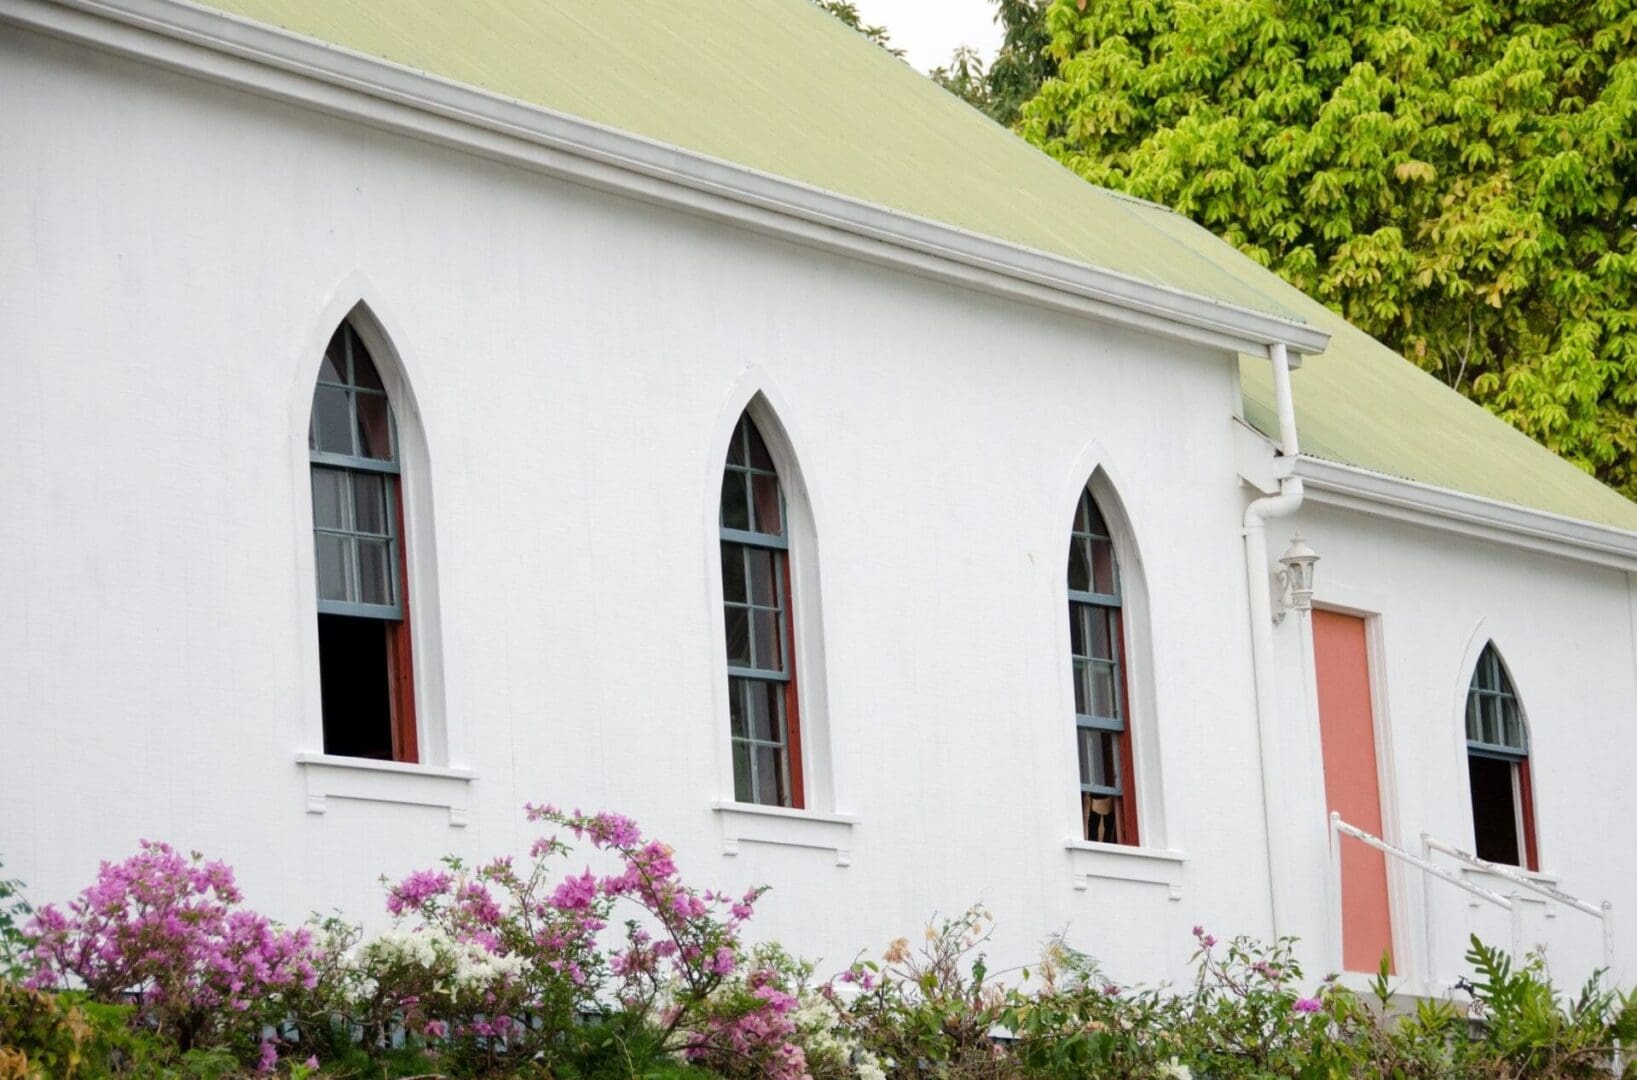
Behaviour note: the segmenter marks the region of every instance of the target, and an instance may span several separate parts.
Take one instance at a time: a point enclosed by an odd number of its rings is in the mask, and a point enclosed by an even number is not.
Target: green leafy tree
[[[930,74],[935,81],[1004,125],[1011,126],[1017,122],[1022,106],[1036,94],[1041,84],[1053,69],[1047,50],[1051,42],[1046,23],[1047,0],[995,0],[995,21],[1004,29],[1003,41],[994,61],[986,67],[976,50],[964,46],[956,50],[948,65],[934,69]]]
[[[855,4],[847,0],[813,0],[817,5],[837,18],[895,57],[902,59],[905,55],[904,50],[892,46],[887,28],[881,25],[870,25],[862,23],[862,16]]]
[[[1045,78],[1017,124],[1021,134],[1093,182],[1163,203],[1191,217],[1562,455],[1630,495],[1637,494],[1637,44],[1637,2],[1619,0],[1053,0],[1046,14]]]

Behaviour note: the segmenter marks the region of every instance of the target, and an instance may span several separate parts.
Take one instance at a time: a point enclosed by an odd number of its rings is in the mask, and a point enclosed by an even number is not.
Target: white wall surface
[[[1025,307],[652,208],[10,29],[0,35],[0,763],[0,855],[37,901],[64,899],[145,836],[230,859],[252,903],[288,921],[331,907],[380,921],[380,874],[398,875],[450,851],[472,857],[526,849],[525,800],[622,810],[674,844],[701,885],[773,885],[754,927],[832,965],[981,899],[1000,919],[990,968],[1032,962],[1045,935],[1062,930],[1122,980],[1178,975],[1200,922],[1219,934],[1272,934],[1248,639],[1231,424],[1239,390],[1229,357]],[[1637,901],[1630,844],[1608,851],[1632,800],[1617,785],[1636,748],[1630,599],[1623,576],[1314,508],[1299,519],[1321,554],[1319,601],[1345,595],[1383,616],[1399,829],[1469,842],[1456,696],[1478,621],[1494,628],[1533,723],[1542,859],[1574,892]],[[320,350],[342,314],[366,299],[410,382],[429,456],[411,512],[432,539],[437,606],[417,613],[418,668],[424,713],[447,720],[427,758],[474,772],[464,827],[443,807],[331,798],[314,814],[298,754],[321,749],[305,419]],[[811,501],[822,592],[825,706],[834,811],[855,817],[844,867],[830,850],[744,841],[730,857],[713,803],[731,797],[714,526],[722,450],[742,402],[758,388],[778,407]],[[1065,851],[1077,811],[1063,567],[1077,486],[1099,465],[1113,478],[1138,545],[1150,617],[1133,662],[1148,699],[1135,722],[1145,842],[1188,860],[1111,860],[1134,881],[1076,875],[1112,863]],[[1322,932],[1324,875],[1321,786],[1308,911]],[[1296,703],[1284,709],[1296,760],[1317,745]],[[1300,671],[1291,631],[1281,627],[1281,670]],[[385,777],[389,797],[419,779]]]

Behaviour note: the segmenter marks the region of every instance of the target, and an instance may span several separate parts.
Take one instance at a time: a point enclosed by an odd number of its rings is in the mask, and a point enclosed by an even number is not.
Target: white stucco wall
[[[379,874],[527,847],[527,800],[624,810],[676,845],[692,880],[726,887],[773,884],[755,928],[831,965],[981,899],[1000,919],[990,967],[1027,963],[1055,930],[1127,980],[1178,974],[1191,950],[1190,925],[1267,937],[1272,930],[1251,675],[1231,421],[1239,389],[1229,356],[1025,307],[709,223],[24,33],[0,28],[0,600],[0,854],[36,900],[63,899],[145,836],[230,859],[252,903],[290,921],[329,908],[379,918]],[[1618,773],[1637,747],[1624,722],[1636,700],[1627,584],[1621,575],[1312,508],[1299,521],[1323,556],[1318,597],[1382,612],[1399,828],[1469,842],[1455,694],[1478,620],[1495,627],[1535,729],[1542,858],[1575,892],[1637,899],[1629,850],[1603,851],[1621,819]],[[305,418],[322,343],[355,302],[366,300],[411,385],[428,459],[409,481],[419,587],[417,650],[432,761],[472,771],[463,827],[442,807],[329,797],[318,815],[297,754],[320,749]],[[728,856],[714,802],[730,797],[714,522],[722,450],[739,409],[762,390],[788,432],[814,519],[822,604],[823,706],[833,784],[815,801],[855,819],[842,866],[832,850],[744,841]],[[1094,858],[1064,850],[1077,819],[1062,568],[1076,489],[1100,465],[1116,485],[1139,549],[1148,615],[1135,660],[1144,841],[1187,860]],[[1299,871],[1323,926],[1322,788],[1316,862]],[[420,797],[417,777],[375,777],[380,795]],[[1299,671],[1292,633],[1281,628],[1282,670]],[[1076,876],[1099,867],[1137,880]]]

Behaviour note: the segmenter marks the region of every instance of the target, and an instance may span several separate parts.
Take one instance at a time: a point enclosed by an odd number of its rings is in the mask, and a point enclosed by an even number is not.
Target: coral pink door
[[[1365,619],[1316,609],[1312,613],[1325,787],[1328,811],[1339,812],[1343,820],[1378,837],[1383,829]],[[1342,838],[1342,906],[1343,968],[1349,971],[1376,972],[1384,953],[1391,957],[1392,935],[1385,856],[1354,840]]]

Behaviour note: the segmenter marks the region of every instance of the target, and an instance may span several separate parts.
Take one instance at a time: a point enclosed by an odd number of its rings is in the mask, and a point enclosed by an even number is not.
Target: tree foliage
[[[934,69],[930,74],[935,81],[1004,125],[1011,126],[1016,123],[1023,105],[1033,97],[1052,69],[1047,49],[1051,41],[1045,19],[1047,0],[994,0],[996,7],[995,20],[1003,29],[1003,41],[994,61],[986,67],[976,50],[964,46],[956,50],[948,65]]]
[[[1637,492],[1637,1],[1620,0],[1053,0],[1046,14],[1046,77],[1018,120],[1019,132],[1091,181],[1166,204],[1193,218],[1540,441],[1630,495]]]
[[[895,57],[902,59],[905,55],[904,50],[891,45],[889,32],[885,26],[864,24],[859,9],[849,0],[813,0],[817,5],[840,20]]]

